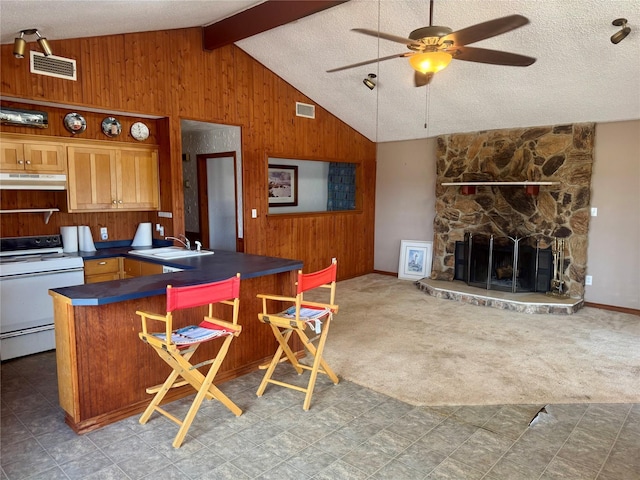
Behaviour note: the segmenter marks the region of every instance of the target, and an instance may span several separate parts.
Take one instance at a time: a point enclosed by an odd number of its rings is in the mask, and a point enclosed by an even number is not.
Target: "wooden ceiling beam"
[[[349,0],[267,0],[267,1],[237,14],[203,28],[203,46],[205,50],[213,50],[299,19],[346,2]]]

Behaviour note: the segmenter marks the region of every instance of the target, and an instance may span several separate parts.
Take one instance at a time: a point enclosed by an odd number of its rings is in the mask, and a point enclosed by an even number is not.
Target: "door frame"
[[[202,239],[203,248],[210,249],[209,240],[209,220],[208,197],[208,186],[207,159],[226,158],[231,157],[233,160],[234,184],[234,203],[235,207],[234,214],[234,219],[236,246],[236,252],[243,252],[242,243],[238,237],[238,215],[237,160],[235,151],[199,154],[196,155],[197,167],[198,195],[199,223],[199,228]]]

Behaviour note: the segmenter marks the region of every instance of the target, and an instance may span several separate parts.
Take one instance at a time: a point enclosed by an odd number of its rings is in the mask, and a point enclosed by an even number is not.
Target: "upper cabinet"
[[[157,148],[150,146],[137,147],[125,145],[113,147],[97,143],[80,143],[67,147],[68,167],[68,212],[93,211],[136,210],[159,210],[158,152]]]
[[[0,145],[0,171],[7,172],[26,171],[32,173],[63,173],[65,170],[65,151],[64,146],[61,142],[43,140],[41,136],[20,135],[2,134]]]

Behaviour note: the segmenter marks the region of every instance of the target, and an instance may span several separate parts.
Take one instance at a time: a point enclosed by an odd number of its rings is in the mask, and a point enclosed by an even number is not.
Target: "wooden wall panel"
[[[193,28],[51,42],[55,53],[78,61],[78,82],[29,74],[28,61],[15,59],[11,53],[12,45],[1,45],[1,94],[23,102],[40,101],[67,105],[65,112],[83,108],[124,111],[134,117],[141,114],[159,117],[152,142],[160,146],[162,210],[173,212],[173,221],[163,221],[169,234],[184,231],[184,221],[181,160],[180,118],[239,126],[242,130],[244,237],[245,252],[302,259],[310,270],[325,266],[333,255],[340,258],[339,278],[345,278],[373,271],[373,235],[375,184],[375,145],[233,45],[213,51],[202,50],[202,29]],[[290,157],[354,162],[360,165],[361,211],[287,216],[268,216],[266,155],[280,151]],[[86,214],[79,223],[77,216],[55,214],[47,227],[39,218],[18,219],[13,213],[1,218],[4,236],[56,232],[58,225],[88,223],[94,228],[106,222],[113,239],[131,238],[138,221],[157,221],[156,214],[143,213]],[[312,120],[295,116],[295,101],[316,104],[316,118]],[[42,194],[27,198],[9,195],[7,202],[52,203],[56,198]],[[88,115],[93,123],[85,138],[101,138],[94,124],[102,114]],[[52,124],[50,132],[63,137],[69,133]],[[251,219],[252,208],[258,209],[258,218]],[[54,112],[55,107],[32,107]]]

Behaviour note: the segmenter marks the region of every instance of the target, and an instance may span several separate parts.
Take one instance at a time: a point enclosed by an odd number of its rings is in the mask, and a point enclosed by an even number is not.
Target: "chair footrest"
[[[158,392],[162,388],[162,384],[161,384],[146,388],[146,393],[150,394],[154,394]],[[179,381],[181,382],[176,382],[169,388],[176,388],[181,387],[188,384],[188,382],[184,381]]]
[[[276,380],[270,379],[269,378],[268,383],[272,383],[283,387],[288,388],[302,392],[307,392],[308,388],[302,387],[295,385]]]

